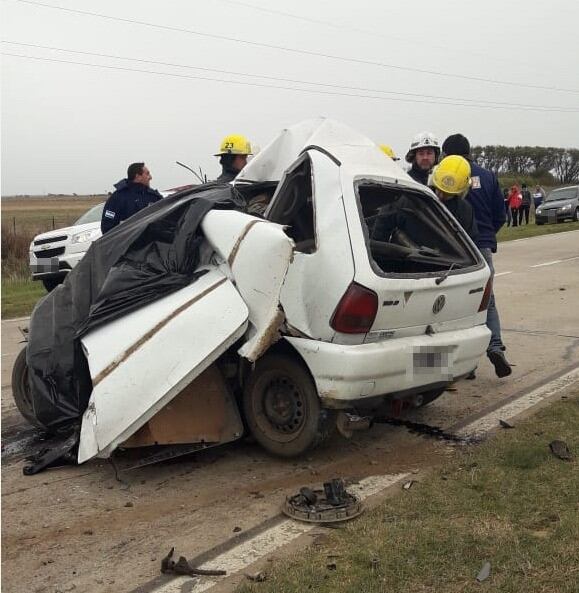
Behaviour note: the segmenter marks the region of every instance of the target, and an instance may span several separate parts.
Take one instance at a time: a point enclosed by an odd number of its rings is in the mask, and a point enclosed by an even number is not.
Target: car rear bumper
[[[342,345],[301,338],[286,338],[301,355],[313,376],[320,397],[326,407],[343,408],[372,397],[397,393],[449,382],[475,369],[481,356],[485,354],[490,338],[490,332],[484,324],[465,329],[443,332],[439,334],[410,337],[356,345]]]

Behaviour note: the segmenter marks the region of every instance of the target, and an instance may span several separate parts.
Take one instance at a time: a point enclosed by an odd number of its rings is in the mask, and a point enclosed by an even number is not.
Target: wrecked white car
[[[34,341],[35,319],[33,315],[28,355],[30,391],[21,395],[40,411],[65,386],[77,394],[40,424],[79,426],[77,462],[110,455],[116,448],[198,443],[207,446],[238,439],[248,430],[266,450],[284,457],[297,456],[320,443],[348,412],[371,414],[393,398],[422,405],[438,397],[450,383],[471,373],[486,350],[490,335],[484,321],[491,288],[489,268],[464,231],[429,189],[414,182],[367,138],[332,120],[311,120],[286,130],[258,155],[235,180],[232,192],[251,213],[253,204],[267,205],[262,218],[235,209],[209,208],[199,216],[198,259],[193,277],[165,294],[142,303],[148,284],[131,293],[122,315],[114,314],[119,299],[109,297],[104,307],[97,302],[127,267],[144,275],[152,246],[141,236],[124,231],[131,254],[104,266],[105,272],[92,272],[93,283],[103,282],[91,304],[79,306],[94,322],[75,317],[74,369],[86,366],[85,376],[52,371],[48,339]],[[132,224],[160,234],[154,208]],[[176,211],[185,197],[178,195],[162,208]],[[178,246],[168,244],[167,251],[155,246],[164,262]],[[39,304],[54,313],[58,302]],[[45,377],[52,372],[52,396]]]

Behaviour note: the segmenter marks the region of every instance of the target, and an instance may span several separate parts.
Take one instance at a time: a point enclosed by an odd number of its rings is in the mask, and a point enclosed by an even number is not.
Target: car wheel
[[[575,222],[579,222],[579,208],[578,206],[575,210],[573,218],[574,223]]]
[[[442,395],[446,390],[446,386],[440,388],[429,390],[415,395],[411,400],[413,407],[417,408],[421,408],[431,403]]]
[[[544,222],[540,221],[536,221],[536,225],[540,226],[544,224]]]
[[[42,279],[42,282],[47,292],[51,292],[55,288],[63,282],[63,278],[45,278],[47,279]]]
[[[33,411],[32,399],[28,379],[28,368],[26,360],[26,347],[21,350],[16,359],[12,372],[12,392],[15,403],[20,413],[31,425],[40,426],[35,417]]]
[[[322,443],[332,432],[335,427],[335,416],[331,411],[323,409],[313,380],[305,366],[293,357],[283,354],[265,354],[257,363],[245,386],[243,397],[243,406],[246,422],[251,433],[261,446],[275,455],[288,458],[298,456]]]

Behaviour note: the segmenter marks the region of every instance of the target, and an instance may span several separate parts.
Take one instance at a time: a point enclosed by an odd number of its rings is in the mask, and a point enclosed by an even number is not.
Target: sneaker
[[[512,373],[512,367],[508,362],[503,352],[499,350],[500,351],[491,351],[487,353],[488,358],[495,368],[495,372],[498,377],[501,378],[508,376]]]

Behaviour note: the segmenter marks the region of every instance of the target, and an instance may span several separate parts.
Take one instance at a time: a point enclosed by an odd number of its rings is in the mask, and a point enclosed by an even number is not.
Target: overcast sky
[[[402,157],[416,131],[431,130],[441,138],[460,130],[475,144],[579,146],[579,4],[572,0],[550,0],[547,4],[516,0],[488,0],[476,3],[457,0],[415,0],[393,3],[382,0],[333,1],[231,0],[123,0],[38,0],[46,4],[169,27],[163,28],[63,11],[16,0],[1,0],[2,40],[149,61],[148,63],[1,43],[1,52],[129,69],[124,70],[2,56],[2,195],[56,193],[101,193],[124,176],[129,162],[145,160],[153,175],[153,187],[164,189],[192,181],[191,174],[174,164],[176,159],[203,168],[211,179],[220,171],[214,156],[222,135],[239,132],[263,147],[282,128],[312,116],[326,116],[345,122],[379,143],[389,143]],[[182,29],[354,60],[348,61],[198,35],[174,29]],[[498,110],[493,102],[548,107],[550,111],[534,111],[518,107]],[[255,84],[315,90],[321,93],[265,88]],[[198,77],[248,82],[244,85],[205,80]],[[450,100],[430,97],[447,97],[470,106],[441,104]],[[465,77],[516,83],[497,84]],[[442,76],[420,72],[415,69],[454,75]],[[178,76],[129,71],[146,70]],[[397,68],[367,64],[374,61]]]

